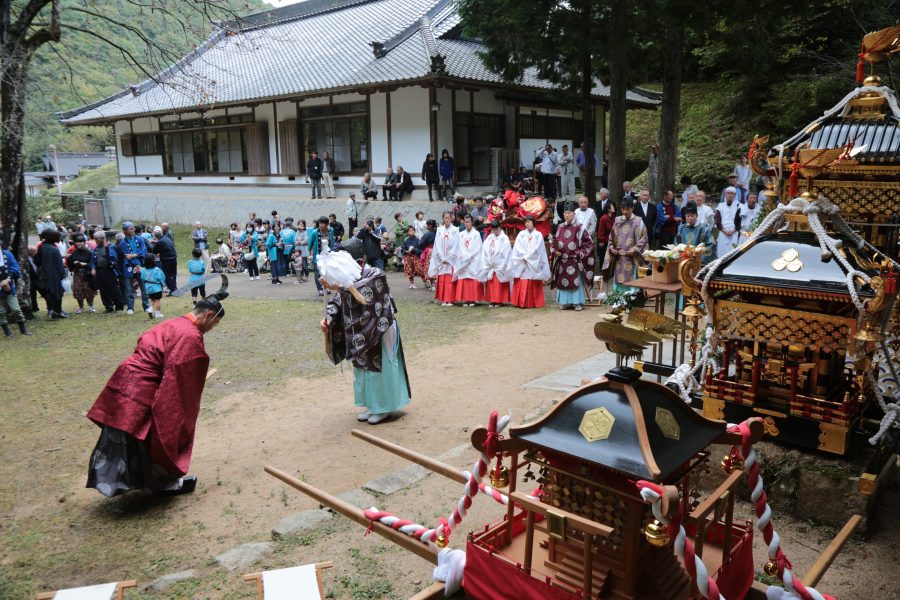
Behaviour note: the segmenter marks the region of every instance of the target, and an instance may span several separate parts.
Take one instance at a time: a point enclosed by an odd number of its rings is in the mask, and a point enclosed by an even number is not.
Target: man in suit
[[[411,194],[413,187],[410,174],[404,170],[402,166],[398,166],[396,176],[395,191],[395,195],[392,199],[402,201],[405,194]]]
[[[396,199],[397,188],[396,185],[398,180],[391,167],[387,167],[386,176],[382,188],[382,200],[384,201]]]
[[[642,189],[639,195],[638,201],[635,205],[634,211],[634,215],[642,219],[646,228],[648,237],[648,248],[652,248],[654,243],[654,232],[657,216],[657,208],[650,198],[650,193],[648,189]]]

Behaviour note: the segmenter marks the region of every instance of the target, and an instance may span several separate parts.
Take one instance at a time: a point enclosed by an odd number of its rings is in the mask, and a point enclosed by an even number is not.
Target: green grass
[[[62,186],[63,192],[86,192],[90,190],[97,192],[111,188],[118,184],[118,178],[117,165],[114,161],[95,169],[88,169],[82,170],[78,177],[72,181],[67,183]]]

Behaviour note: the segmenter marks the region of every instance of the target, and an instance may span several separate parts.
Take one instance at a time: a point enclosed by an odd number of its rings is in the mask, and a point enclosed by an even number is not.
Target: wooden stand
[[[329,561],[328,562],[318,563],[315,564],[316,572],[316,577],[318,585],[319,593],[320,598],[324,599],[326,597],[322,580],[322,570],[333,568],[333,562]],[[258,600],[264,600],[263,575],[260,571],[256,573],[242,575],[245,581],[255,581],[257,585]],[[302,590],[298,590],[298,592],[302,592]]]

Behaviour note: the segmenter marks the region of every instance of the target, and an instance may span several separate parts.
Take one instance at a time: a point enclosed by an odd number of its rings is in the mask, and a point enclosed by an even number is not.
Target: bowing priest
[[[457,237],[457,255],[454,267],[453,277],[455,288],[455,302],[466,306],[471,307],[484,300],[484,285],[481,279],[482,269],[482,241],[480,232],[474,226],[473,217],[467,213],[464,218],[464,228]]]
[[[392,414],[408,405],[411,397],[404,355],[396,315],[397,309],[390,292],[385,272],[378,268],[365,264],[365,248],[360,240],[353,238],[344,243],[341,250],[319,258],[324,264],[322,282],[324,286],[337,292],[327,303],[325,319],[319,324],[326,337],[326,350],[335,365],[346,359],[352,364],[354,377],[354,404],[364,410],[357,415],[358,421],[374,425],[389,419]]]
[[[621,203],[622,215],[616,217],[608,242],[606,254],[602,268],[605,280],[613,280],[616,289],[627,287],[627,283],[634,279],[637,265],[643,262],[642,254],[648,244],[648,232],[643,220],[634,214],[634,202],[630,198],[624,197]]]
[[[490,223],[491,231],[485,239],[482,245],[482,273],[480,279],[485,282],[484,300],[491,306],[497,306],[510,303],[511,295],[511,290],[509,270],[509,261],[511,250],[509,239],[502,231],[498,219]]]
[[[452,223],[452,214],[448,211],[444,211],[442,215],[443,224],[437,228],[428,266],[428,278],[434,281],[435,299],[440,302],[442,306],[452,306],[455,299],[455,282],[453,278],[454,265],[457,257],[457,238],[460,232],[459,227]]]
[[[551,273],[544,239],[541,233],[535,229],[535,218],[527,215],[524,219],[525,229],[518,233],[511,253],[508,268],[509,275],[514,278],[514,282],[511,301],[512,305],[521,308],[538,308],[543,307],[545,303],[543,287],[545,282],[550,278]]]
[[[551,246],[552,261],[553,284],[557,289],[556,299],[561,309],[572,308],[577,311],[582,310],[586,297],[586,290],[593,284],[594,256],[590,232],[586,230],[574,220],[575,215],[574,208],[571,203],[566,203],[563,213],[564,221],[558,225],[554,242]]]
[[[197,476],[188,476],[196,425],[209,362],[203,336],[219,323],[225,312],[221,303],[227,296],[227,278],[222,274],[223,284],[219,291],[198,302],[187,315],[160,323],[141,335],[134,352],[120,364],[86,416],[102,429],[90,460],[87,486],[110,498],[129,489],[144,489],[159,495],[177,495],[193,492],[197,483]]]

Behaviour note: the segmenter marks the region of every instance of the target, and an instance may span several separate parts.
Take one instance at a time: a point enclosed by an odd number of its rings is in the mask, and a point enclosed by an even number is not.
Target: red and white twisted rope
[[[687,537],[686,532],[682,524],[682,516],[680,511],[672,520],[666,518],[661,509],[662,486],[652,482],[641,480],[637,482],[641,497],[651,504],[651,508],[656,519],[667,527],[669,537],[674,539],[674,548],[677,556],[682,560],[685,569],[696,584],[699,592],[703,598],[711,600],[725,600],[719,591],[716,581],[710,576],[702,558],[696,555],[693,542]]]
[[[751,431],[748,423],[761,418],[755,417],[738,424],[729,424],[726,429],[732,433],[738,433],[741,437],[740,451],[743,458],[748,486],[751,491],[751,498],[757,518],[757,528],[762,532],[764,540],[768,547],[768,558],[776,565],[778,578],[784,583],[784,589],[771,585],[767,597],[771,600],[792,600],[798,598],[804,600],[835,600],[832,596],[822,594],[813,588],[804,586],[800,578],[795,577],[790,562],[780,547],[780,536],[774,529],[771,519],[772,512],[768,502],[755,451],[751,444]]]

